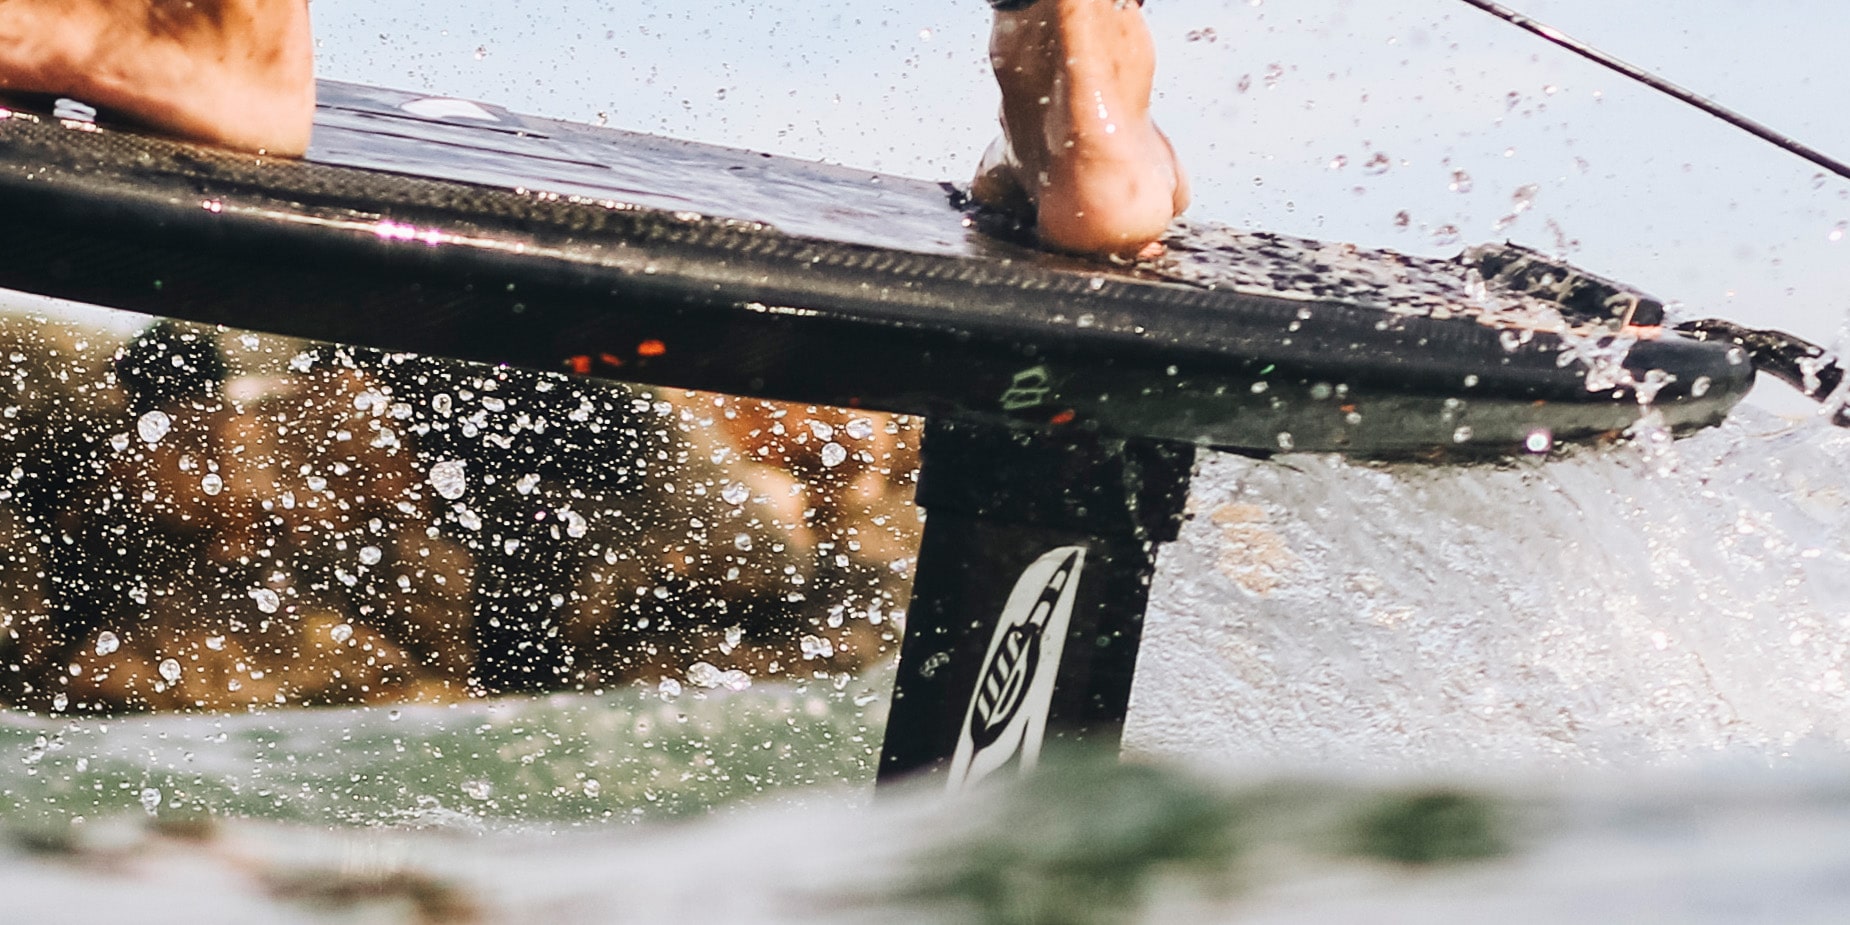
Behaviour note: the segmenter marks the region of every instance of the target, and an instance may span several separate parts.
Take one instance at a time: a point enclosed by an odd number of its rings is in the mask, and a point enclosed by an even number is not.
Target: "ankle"
[[[87,63],[93,58],[103,24],[87,4],[72,3],[70,9],[41,3],[0,3],[0,89],[37,93],[77,93],[81,91]]]

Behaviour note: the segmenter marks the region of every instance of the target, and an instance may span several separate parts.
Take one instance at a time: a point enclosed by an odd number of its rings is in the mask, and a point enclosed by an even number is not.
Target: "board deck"
[[[313,147],[304,161],[238,154],[19,109],[0,119],[0,286],[155,314],[369,346],[744,395],[1109,433],[1262,453],[1297,449],[1395,456],[1457,449],[1495,452],[1611,434],[1639,419],[1640,391],[1675,429],[1716,423],[1752,384],[1753,370],[1738,347],[1694,341],[1656,327],[1662,306],[1645,296],[1518,249],[1489,246],[1446,261],[1184,222],[1170,235],[1166,257],[1127,266],[1036,251],[1006,219],[972,209],[954,186],[522,115],[475,103],[323,81]]]

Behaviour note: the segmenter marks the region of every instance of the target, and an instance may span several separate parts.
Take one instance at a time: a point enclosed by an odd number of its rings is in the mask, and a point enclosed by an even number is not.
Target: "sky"
[[[1702,114],[1595,67],[1456,0],[1151,0],[1147,8],[1159,49],[1157,114],[1195,180],[1194,218],[1425,254],[1450,254],[1469,244],[1507,238],[1562,254],[1592,270],[1635,284],[1700,316],[1716,315],[1842,344],[1850,292],[1850,184]],[[996,92],[984,56],[989,14],[981,0],[707,0],[696,7],[615,0],[312,0],[322,76],[493,101],[513,109],[938,179],[965,179],[995,131]],[[1850,159],[1850,87],[1839,46],[1850,29],[1850,4],[1825,0],[1515,0],[1521,10],[1845,159]]]

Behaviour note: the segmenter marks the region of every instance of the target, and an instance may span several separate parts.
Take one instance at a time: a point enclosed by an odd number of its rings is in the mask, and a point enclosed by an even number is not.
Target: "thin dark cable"
[[[1831,157],[1749,118],[1739,114],[1693,92],[1607,54],[1530,17],[1489,0],[1460,0],[1465,3],[1525,30],[1578,55],[1688,104],[1811,162],[1845,179],[1850,179],[1850,165]]]

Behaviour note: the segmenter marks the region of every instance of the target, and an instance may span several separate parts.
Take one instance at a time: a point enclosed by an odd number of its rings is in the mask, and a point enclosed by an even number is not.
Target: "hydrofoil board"
[[[323,81],[313,147],[304,160],[259,157],[161,138],[63,113],[5,109],[0,121],[0,286],[117,308],[304,337],[676,387],[1170,441],[1261,453],[1295,449],[1395,456],[1443,450],[1533,450],[1622,431],[1650,407],[1675,429],[1717,423],[1752,384],[1753,370],[1740,347],[1686,338],[1661,326],[1660,302],[1512,245],[1477,248],[1449,261],[1239,230],[1204,222],[1177,223],[1161,259],[1125,265],[1041,253],[1007,219],[974,209],[955,186],[517,114],[480,103]]]

